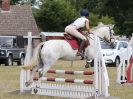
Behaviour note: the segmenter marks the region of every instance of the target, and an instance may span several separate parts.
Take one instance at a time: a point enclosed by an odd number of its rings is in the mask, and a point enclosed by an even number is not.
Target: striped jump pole
[[[62,82],[71,83],[75,83],[88,84],[93,84],[93,81],[91,80],[86,80],[76,79],[72,79],[58,78],[53,78],[43,77],[39,79],[38,77],[35,77],[34,80],[39,81],[37,80],[45,81],[58,82]]]
[[[77,75],[75,74],[84,75],[93,75],[95,73],[92,71],[77,71],[63,70],[48,70],[47,74],[48,73],[60,74],[64,74]]]

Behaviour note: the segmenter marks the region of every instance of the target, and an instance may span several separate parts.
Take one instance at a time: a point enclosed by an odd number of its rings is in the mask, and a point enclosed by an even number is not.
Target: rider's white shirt
[[[84,17],[81,17],[77,19],[71,24],[75,26],[76,26],[77,29],[81,28],[85,26],[85,22],[90,20],[88,20],[88,19]]]

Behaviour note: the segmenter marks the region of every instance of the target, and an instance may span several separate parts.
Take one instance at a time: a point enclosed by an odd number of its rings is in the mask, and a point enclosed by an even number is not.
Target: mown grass
[[[15,90],[19,89],[19,76],[20,68],[17,66],[12,66],[8,67],[4,66],[0,66],[0,99],[65,99],[60,97],[43,96],[32,95],[28,93],[22,94],[21,94],[18,92],[9,93]],[[107,67],[110,80],[109,92],[111,96],[117,97],[121,99],[133,99],[133,86],[125,85],[120,85],[116,83],[116,67]],[[65,61],[60,61],[56,63],[55,66],[52,67],[52,69],[57,69],[74,70],[89,70],[94,68],[84,68],[85,62],[86,61],[75,61],[73,64],[73,66],[71,66],[71,62]],[[80,79],[82,78],[84,79],[89,77],[86,76],[84,77],[80,75],[76,76],[71,76],[71,78],[75,78],[75,77]],[[67,78],[71,75],[61,75],[62,76],[66,78]],[[55,76],[53,74],[48,75],[47,73],[46,75],[54,77],[53,76]],[[55,77],[60,77],[60,75],[57,75],[56,74]]]

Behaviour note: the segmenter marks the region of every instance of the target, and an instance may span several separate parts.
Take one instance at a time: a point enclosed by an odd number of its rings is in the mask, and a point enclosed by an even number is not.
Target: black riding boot
[[[77,55],[79,55],[83,58],[84,57],[84,53],[86,42],[86,40],[82,40],[82,43],[81,41],[80,47],[77,53]]]

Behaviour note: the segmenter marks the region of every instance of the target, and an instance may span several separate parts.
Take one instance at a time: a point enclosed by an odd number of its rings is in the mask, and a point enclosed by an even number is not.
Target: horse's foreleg
[[[30,84],[33,82],[35,72],[40,68],[37,66],[36,66],[31,70],[30,75],[29,85]]]

